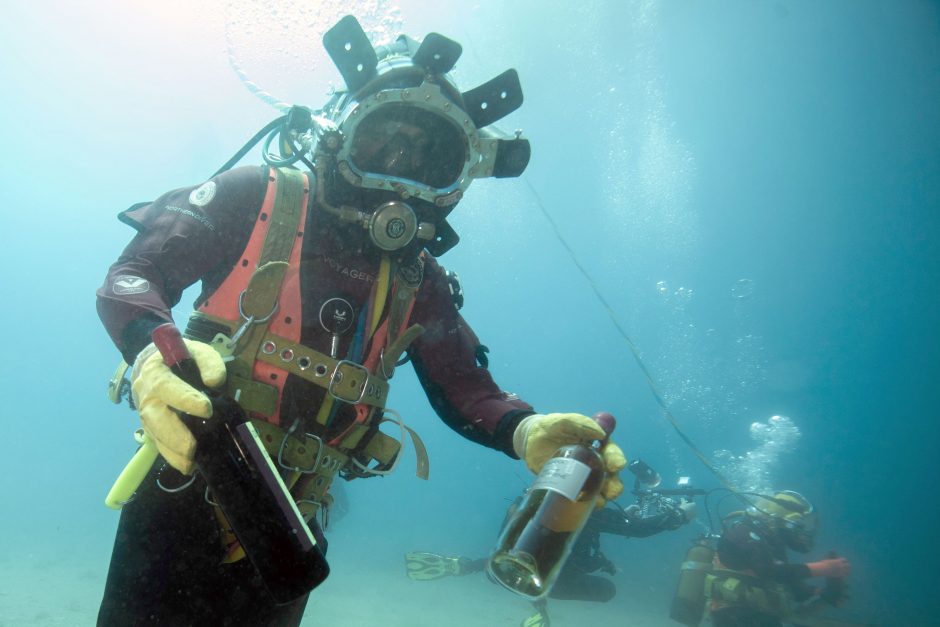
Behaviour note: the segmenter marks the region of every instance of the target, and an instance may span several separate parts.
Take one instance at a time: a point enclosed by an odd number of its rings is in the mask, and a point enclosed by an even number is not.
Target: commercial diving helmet
[[[803,553],[809,552],[813,547],[818,525],[817,513],[809,500],[797,492],[788,490],[776,492],[773,496],[764,495],[759,497],[760,504],[757,510],[764,517],[774,524],[781,534],[784,541],[789,548],[795,551]]]
[[[318,191],[318,200],[330,211],[343,219],[363,223],[375,244],[385,250],[399,250],[418,238],[433,255],[443,254],[460,240],[445,219],[475,178],[520,176],[529,162],[530,144],[518,134],[508,137],[490,125],[520,107],[523,99],[517,73],[512,69],[467,92],[460,92],[448,74],[463,51],[459,43],[432,32],[420,43],[402,34],[394,43],[374,48],[354,16],[346,16],[323,36],[324,46],[343,77],[347,89],[337,91],[315,117],[321,127],[312,153],[319,167],[330,168],[355,188],[388,191],[390,199],[368,214],[349,207],[332,207]]]

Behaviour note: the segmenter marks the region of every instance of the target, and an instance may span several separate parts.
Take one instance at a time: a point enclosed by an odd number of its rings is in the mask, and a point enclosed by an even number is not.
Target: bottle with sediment
[[[576,444],[561,447],[544,465],[536,479],[523,496],[518,506],[510,509],[493,553],[488,561],[488,573],[509,590],[531,599],[543,598],[550,591],[581,530],[592,512],[607,474],[599,450],[606,439],[593,445]],[[615,418],[607,412],[599,412],[592,417],[609,436],[615,425]]]

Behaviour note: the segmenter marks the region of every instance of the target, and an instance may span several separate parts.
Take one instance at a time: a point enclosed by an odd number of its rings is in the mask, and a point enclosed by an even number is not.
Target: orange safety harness
[[[406,432],[411,435],[418,458],[417,476],[428,478],[427,452],[418,435],[384,406],[395,364],[408,345],[424,330],[420,325],[408,325],[419,284],[408,282],[390,267],[394,264],[385,257],[372,295],[369,351],[362,364],[332,357],[300,344],[302,309],[300,282],[300,258],[312,178],[292,168],[271,168],[265,197],[246,247],[229,274],[192,315],[186,334],[211,343],[227,361],[226,392],[248,411],[272,459],[289,472],[286,481],[307,519],[322,511],[325,527],[328,523],[329,485],[340,470],[346,478],[386,474],[395,467]],[[355,406],[355,421],[328,441],[299,429],[297,424],[286,425],[280,401],[288,375],[296,375],[327,390],[317,421],[325,425],[333,403],[340,402]],[[393,438],[378,429],[386,421],[396,422],[402,429],[401,439]],[[230,551],[230,558],[238,559],[237,551]]]

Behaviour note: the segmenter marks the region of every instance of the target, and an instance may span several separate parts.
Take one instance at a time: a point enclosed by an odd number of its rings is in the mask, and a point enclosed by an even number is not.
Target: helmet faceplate
[[[401,198],[423,199],[447,211],[458,201],[475,178],[519,176],[528,164],[529,142],[519,137],[507,137],[489,125],[522,105],[522,94],[517,75],[512,69],[461,95],[447,74],[461,54],[460,44],[432,32],[419,44],[404,35],[390,45],[374,48],[353,16],[347,16],[324,36],[324,45],[343,75],[348,89],[337,93],[320,113],[342,134],[338,148],[332,149],[340,175],[355,187],[396,192]]]

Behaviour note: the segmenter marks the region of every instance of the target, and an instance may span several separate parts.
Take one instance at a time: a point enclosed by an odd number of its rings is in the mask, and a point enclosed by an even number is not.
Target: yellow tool
[[[105,499],[105,505],[113,510],[121,509],[123,505],[130,501],[139,486],[150,470],[159,453],[155,443],[141,428],[135,432],[135,439],[142,445],[127,464],[118,477]]]

